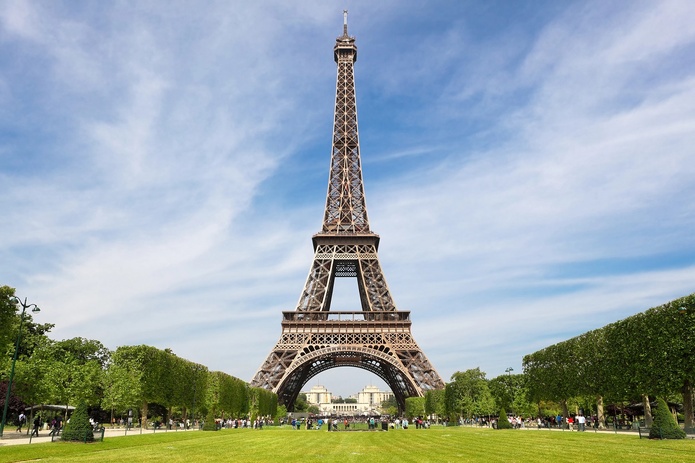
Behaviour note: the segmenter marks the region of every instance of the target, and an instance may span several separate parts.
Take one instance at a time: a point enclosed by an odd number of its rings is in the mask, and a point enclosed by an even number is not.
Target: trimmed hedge
[[[657,400],[657,406],[654,412],[654,420],[648,436],[653,439],[682,439],[686,437],[686,433],[680,428],[670,411],[666,403],[663,399],[659,398]]]
[[[94,436],[92,426],[89,421],[89,417],[87,411],[87,406],[85,402],[81,402],[76,408],[62,431],[62,440],[67,441],[73,441],[90,442],[94,441]]]
[[[499,418],[497,424],[497,429],[510,429],[513,427],[512,426],[508,419],[505,409],[504,408],[500,410]]]

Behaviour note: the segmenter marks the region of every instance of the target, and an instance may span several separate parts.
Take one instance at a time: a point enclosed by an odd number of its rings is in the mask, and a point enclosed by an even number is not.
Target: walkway
[[[29,444],[51,442],[53,437],[48,434],[51,431],[45,430],[40,432],[39,437],[30,438],[26,432],[18,433],[13,429],[6,428],[3,436],[0,440],[0,447],[11,445]],[[156,432],[152,429],[130,428],[126,433],[126,428],[105,428],[104,438],[136,435],[141,434],[148,434]],[[188,432],[194,430],[188,430],[178,429],[170,430],[160,429],[155,433],[174,432]],[[96,438],[99,433],[95,433]]]

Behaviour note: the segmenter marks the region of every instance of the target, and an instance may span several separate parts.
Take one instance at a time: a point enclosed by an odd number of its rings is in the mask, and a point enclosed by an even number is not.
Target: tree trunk
[[[651,427],[653,423],[653,419],[650,402],[649,397],[648,395],[642,395],[643,406],[644,408],[645,426],[647,427]]]
[[[567,420],[569,416],[569,413],[566,400],[562,400],[561,402],[562,410],[563,415],[564,423],[567,423]]]
[[[30,417],[28,421],[27,422],[27,434],[29,434],[29,429],[31,429],[33,425],[34,415],[34,410],[35,404],[32,404],[32,407],[30,413]]]
[[[598,427],[601,429],[605,429],[606,425],[605,420],[603,398],[601,395],[597,396],[597,413]]]
[[[148,405],[146,401],[144,401],[142,405],[140,417],[140,424],[141,428],[145,428],[147,427],[147,423]]]
[[[686,380],[683,386],[682,392],[683,396],[684,416],[684,424],[686,430],[692,432],[695,427],[695,422],[693,402],[693,386],[690,381],[691,380]]]

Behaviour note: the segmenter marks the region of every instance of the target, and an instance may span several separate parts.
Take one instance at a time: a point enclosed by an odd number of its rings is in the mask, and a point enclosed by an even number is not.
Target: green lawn
[[[217,432],[162,433],[106,438],[104,442],[91,444],[51,443],[0,447],[0,463],[26,461],[57,462],[164,462],[168,463],[187,462],[313,462],[317,461],[342,463],[353,462],[365,463],[398,462],[506,462],[606,461],[643,462],[695,462],[695,440],[661,441],[640,440],[636,435],[617,435],[608,433],[517,430],[498,431],[489,429],[461,428],[434,428],[427,430],[414,429],[367,432],[296,431],[287,427],[258,430],[224,430]]]

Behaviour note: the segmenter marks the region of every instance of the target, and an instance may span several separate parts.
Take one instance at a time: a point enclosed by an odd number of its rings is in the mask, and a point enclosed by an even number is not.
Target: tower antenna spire
[[[348,10],[346,9],[347,10],[343,10],[344,20],[344,28],[343,32],[344,32],[343,36],[346,37],[348,37],[347,20],[348,14]]]

